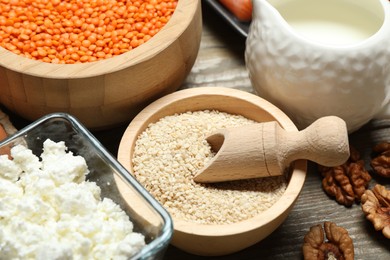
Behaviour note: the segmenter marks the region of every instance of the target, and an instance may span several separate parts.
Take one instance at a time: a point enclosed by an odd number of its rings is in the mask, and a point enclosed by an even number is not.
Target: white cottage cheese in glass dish
[[[11,147],[11,155],[0,155],[0,259],[139,259],[162,259],[166,248],[169,244],[173,231],[172,221],[169,215],[162,207],[111,155],[76,119],[66,113],[55,113],[41,118],[0,143],[0,148]],[[139,214],[139,207],[148,209],[148,214]],[[137,196],[137,203],[132,203]]]
[[[109,198],[100,199],[100,188],[93,182],[86,181],[85,177],[88,173],[88,167],[83,157],[74,155],[66,150],[65,142],[54,142],[48,139],[44,143],[43,152],[40,158],[34,155],[32,151],[21,145],[16,146],[11,149],[12,161],[5,155],[0,156],[0,223],[2,227],[0,231],[0,259],[127,259],[140,250],[145,244],[143,235],[133,231],[133,225],[124,211]]]

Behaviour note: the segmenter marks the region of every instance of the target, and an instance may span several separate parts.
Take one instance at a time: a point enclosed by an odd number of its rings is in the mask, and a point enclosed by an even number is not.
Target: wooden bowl
[[[51,64],[22,57],[0,47],[0,103],[15,113],[29,120],[34,120],[46,114],[54,112],[67,112],[78,118],[86,127],[95,129],[106,128],[127,122],[149,103],[160,97],[178,89],[190,71],[195,60],[199,49],[202,28],[201,5],[201,0],[180,0],[170,20],[157,34],[144,44],[124,54],[100,61],[78,64]]]
[[[137,115],[127,128],[121,140],[118,152],[118,160],[129,172],[134,172],[131,160],[137,138],[146,129],[148,125],[166,116],[189,111],[213,109],[233,114],[239,114],[258,122],[277,121],[286,131],[297,131],[296,127],[288,117],[279,109],[267,101],[255,95],[243,91],[220,87],[202,87],[178,91],[159,99],[148,106]],[[294,163],[286,190],[278,201],[271,207],[255,217],[234,224],[216,225],[207,225],[192,223],[173,217],[174,229],[174,234],[171,244],[187,252],[194,254],[208,256],[224,255],[236,252],[248,247],[262,240],[274,231],[286,218],[293,206],[303,186],[306,174],[306,161],[301,160]]]

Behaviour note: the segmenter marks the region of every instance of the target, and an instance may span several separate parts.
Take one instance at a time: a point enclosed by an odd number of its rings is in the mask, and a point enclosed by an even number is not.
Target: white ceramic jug
[[[373,118],[389,118],[390,66],[390,3],[386,0],[253,0],[253,17],[246,43],[246,64],[252,84],[257,94],[272,102],[290,116],[297,126],[302,129],[321,117],[329,115],[339,116],[346,121],[349,132],[354,131]]]

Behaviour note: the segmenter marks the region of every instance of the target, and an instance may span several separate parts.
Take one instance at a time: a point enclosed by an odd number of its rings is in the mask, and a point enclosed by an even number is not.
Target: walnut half
[[[364,161],[360,159],[360,155],[358,151],[352,147],[350,147],[350,158],[342,165],[334,167],[329,167],[319,166],[319,170],[323,176],[322,185],[323,189],[329,196],[334,197],[337,202],[346,206],[351,206],[355,201],[360,202],[361,195],[364,193],[371,179],[369,172],[365,168]]]
[[[304,260],[354,260],[354,249],[353,242],[349,235],[347,230],[343,228],[336,225],[335,223],[326,221],[324,224],[324,230],[320,224],[319,224],[310,228],[310,231],[306,234],[304,238],[303,250]],[[326,237],[329,241],[325,241],[324,232]]]
[[[377,144],[373,147],[373,155],[371,161],[371,166],[375,172],[379,175],[383,177],[390,178],[390,143],[386,142],[382,142]]]
[[[372,190],[366,190],[361,198],[362,203],[361,207],[366,216],[367,219],[373,223],[374,227],[376,231],[382,230],[383,235],[390,240],[390,190],[387,190],[384,185],[376,184]]]

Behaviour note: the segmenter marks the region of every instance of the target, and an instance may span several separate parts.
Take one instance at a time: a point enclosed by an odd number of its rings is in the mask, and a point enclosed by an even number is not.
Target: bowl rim
[[[92,77],[114,72],[122,70],[128,67],[133,66],[148,60],[159,54],[180,38],[182,34],[187,28],[192,21],[200,6],[200,0],[180,0],[177,4],[176,8],[167,24],[155,35],[151,39],[132,50],[116,56],[98,61],[75,64],[54,64],[31,59],[14,53],[0,46],[0,66],[16,72],[33,76],[57,79],[74,79]]]
[[[120,142],[117,157],[119,162],[133,175],[133,172],[130,160],[134,146],[134,142],[143,130],[142,127],[156,121],[155,112],[164,110],[166,108],[178,106],[182,100],[189,99],[196,97],[221,96],[238,99],[256,106],[260,108],[260,103],[264,110],[272,115],[280,116],[278,120],[282,127],[289,131],[298,131],[298,129],[288,116],[278,108],[264,99],[251,93],[240,90],[224,87],[199,87],[195,88],[180,90],[162,97],[143,109],[130,123],[124,133]],[[178,232],[194,235],[213,237],[217,237],[234,235],[239,233],[241,234],[255,230],[270,223],[291,209],[299,195],[303,187],[305,181],[307,170],[306,160],[297,160],[292,166],[292,171],[285,191],[279,199],[269,208],[254,217],[238,222],[230,224],[200,224],[180,219],[172,216],[173,219],[175,232],[180,231]]]

